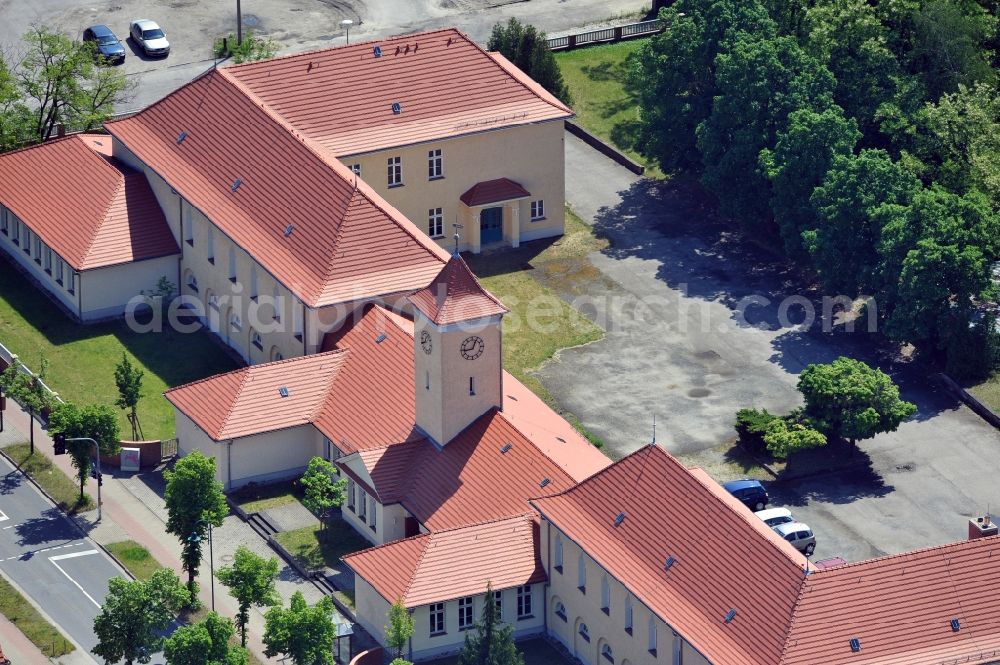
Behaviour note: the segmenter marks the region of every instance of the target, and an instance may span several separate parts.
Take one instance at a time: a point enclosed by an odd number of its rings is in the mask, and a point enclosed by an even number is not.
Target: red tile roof
[[[460,200],[466,205],[472,207],[529,197],[531,193],[518,183],[507,178],[501,178],[488,181],[483,181],[475,184],[460,196]]]
[[[436,325],[445,326],[462,321],[482,318],[504,314],[509,311],[501,302],[481,285],[460,255],[455,254],[427,287],[409,296],[409,300],[419,311]]]
[[[144,175],[128,168],[109,157],[111,140],[108,136],[74,135],[0,156],[0,202],[9,209],[75,270],[80,271],[127,263],[179,253],[179,249]]]
[[[712,663],[729,665],[778,664],[795,604],[806,578],[803,558],[788,547],[781,547],[755,527],[759,520],[747,509],[723,499],[655,444],[645,447],[562,494],[532,501],[545,518],[549,519]],[[738,612],[729,624],[723,619],[732,608]],[[667,570],[663,562],[672,555],[676,562]],[[614,524],[620,511],[626,515],[619,527]]]
[[[300,131],[339,157],[507,127],[572,117],[572,111],[509,62],[486,52],[458,30],[451,28],[281,57],[225,69],[260,101]],[[382,57],[374,57],[374,46],[380,46]],[[400,104],[401,113],[393,113],[394,103]]]
[[[538,525],[529,515],[515,517],[421,535],[346,556],[342,560],[358,575],[370,582],[380,595],[391,603],[401,600],[409,608],[485,593],[488,582],[497,590],[545,581],[546,577],[538,555]]]
[[[267,109],[223,68],[203,75],[135,116],[106,124],[108,131],[284,284],[308,306],[317,307],[415,289],[433,279],[447,259],[447,253],[331,155]]]

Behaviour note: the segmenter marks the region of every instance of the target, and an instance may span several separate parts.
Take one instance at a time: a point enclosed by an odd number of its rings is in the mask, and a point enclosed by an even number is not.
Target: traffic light
[[[103,485],[103,474],[99,473],[97,475],[97,483],[99,487]]]
[[[61,455],[66,454],[66,437],[64,433],[56,433],[53,438],[54,442],[54,455]]]

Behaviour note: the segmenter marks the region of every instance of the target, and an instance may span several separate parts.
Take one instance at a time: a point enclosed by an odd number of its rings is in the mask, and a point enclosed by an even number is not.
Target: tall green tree
[[[34,442],[35,420],[46,409],[50,408],[54,402],[52,396],[45,388],[40,380],[44,377],[44,369],[47,364],[43,356],[41,360],[41,371],[37,377],[29,372],[19,360],[11,364],[0,376],[0,388],[7,396],[16,401],[28,412],[30,420],[29,438],[31,455],[34,455]]]
[[[116,365],[115,372],[115,381],[119,396],[115,403],[120,408],[128,411],[128,419],[132,429],[132,441],[138,440],[141,432],[137,411],[137,405],[142,396],[142,381],[144,374],[142,370],[132,364],[127,354],[123,350],[121,362]]]
[[[325,527],[330,510],[340,506],[346,498],[346,479],[339,478],[339,473],[334,465],[321,457],[313,457],[310,461],[306,471],[300,479],[300,483],[304,488],[305,492],[302,502],[309,510],[320,516],[321,524]]]
[[[997,16],[992,15],[976,2],[957,0],[924,0],[912,15],[913,31],[909,61],[911,70],[921,78],[930,100],[936,100],[944,93],[957,91],[959,84],[970,86],[980,82],[995,85],[998,77],[991,65],[993,55],[985,45],[996,36]]]
[[[165,640],[163,645],[164,655],[168,665],[247,665],[248,657],[245,648],[229,645],[234,632],[233,622],[211,611],[204,620],[195,624],[181,627]]]
[[[16,76],[6,54],[0,49],[0,153],[16,148],[30,140],[32,133],[32,122],[31,111],[24,102],[23,96]]]
[[[569,104],[571,100],[569,91],[563,80],[560,70],[552,52],[548,49],[546,34],[537,30],[534,26],[523,24],[512,16],[506,24],[499,23],[495,24],[487,44],[487,50],[499,52],[548,91],[565,103]]]
[[[329,597],[323,597],[314,607],[309,607],[302,593],[297,591],[290,600],[290,607],[286,609],[279,606],[273,607],[265,614],[265,631],[263,639],[265,646],[265,655],[272,658],[282,653],[296,665],[333,665],[332,651],[336,630],[333,621],[333,603]]]
[[[858,156],[835,156],[822,184],[814,190],[811,200],[817,215],[817,226],[803,232],[804,243],[827,291],[853,297],[863,293],[872,294],[876,288],[881,258],[878,248],[881,236],[881,221],[874,217],[875,210],[885,203],[904,203],[920,188],[919,180],[882,150],[864,150]]]
[[[740,33],[727,52],[720,53],[716,61],[716,94],[711,113],[697,128],[697,143],[703,162],[702,182],[719,200],[720,211],[727,217],[744,222],[748,227],[758,230],[768,229],[771,216],[769,208],[769,183],[759,164],[761,151],[774,146],[777,132],[785,127],[790,113],[798,109],[821,111],[833,105],[832,93],[835,81],[829,71],[813,57],[805,53],[792,37],[762,38],[756,34]]]
[[[671,6],[661,10],[660,17],[665,26],[663,33],[651,38],[627,60],[626,88],[636,96],[639,122],[635,149],[658,163],[662,170],[668,173],[680,171],[699,172],[703,163],[696,142],[695,129],[710,115],[716,90],[716,57],[727,48],[739,31],[766,37],[776,35],[776,26],[759,0],[679,0]]]
[[[165,471],[166,487],[164,496],[168,515],[166,530],[180,540],[182,547],[182,567],[188,574],[188,587],[192,603],[196,601],[197,595],[195,580],[202,557],[202,544],[205,540],[209,523],[215,527],[221,526],[224,518],[229,513],[221,482],[215,481],[216,473],[215,460],[195,451],[178,460],[173,471]]]
[[[474,631],[466,634],[463,646],[459,658],[459,665],[524,665],[524,658],[517,648],[513,636],[513,628],[510,624],[501,626],[491,585],[488,583],[486,592],[483,597],[483,608],[480,621],[476,623]]]
[[[858,440],[870,438],[881,432],[895,431],[901,423],[917,412],[914,404],[901,400],[898,388],[889,376],[861,361],[841,356],[830,363],[808,365],[799,376],[798,387],[805,401],[803,415],[813,421],[818,428],[829,436],[848,439],[854,446]]]
[[[400,598],[390,608],[388,615],[388,622],[385,627],[386,645],[394,650],[397,657],[401,657],[403,652],[414,632],[414,623],[412,617]]]
[[[110,663],[124,661],[126,665],[150,662],[153,653],[159,650],[163,643],[162,634],[188,599],[188,594],[175,573],[169,569],[160,569],[147,581],[130,581],[120,577],[111,578],[108,583],[109,589],[100,612],[94,620],[94,632],[99,642],[91,652]]]
[[[222,584],[230,589],[230,593],[237,601],[239,606],[236,623],[241,639],[241,645],[246,648],[250,606],[269,607],[281,604],[274,584],[279,572],[279,561],[274,557],[264,558],[252,552],[242,544],[236,551],[232,565],[220,568],[216,574]]]
[[[832,106],[820,112],[804,109],[793,111],[789,116],[786,128],[778,132],[774,149],[764,149],[761,154],[761,165],[772,184],[771,208],[783,240],[786,254],[800,261],[809,257],[803,246],[802,232],[817,226],[815,209],[810,200],[815,188],[822,184],[835,157],[850,155],[861,136],[854,119],[845,118],[840,107]]]
[[[64,433],[68,439],[82,437],[93,439],[97,443],[101,455],[113,455],[119,449],[120,431],[117,413],[110,407],[105,405],[85,405],[81,407],[71,403],[61,403],[52,408],[49,418],[49,433]],[[93,466],[93,446],[87,442],[77,441],[67,443],[67,451],[70,455],[72,464],[77,471],[80,490],[80,501],[84,496],[84,486]]]

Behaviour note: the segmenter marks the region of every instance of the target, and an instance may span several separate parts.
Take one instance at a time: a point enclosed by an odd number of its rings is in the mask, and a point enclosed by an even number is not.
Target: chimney
[[[1000,531],[1000,525],[993,521],[988,513],[982,517],[977,517],[969,520],[968,533],[968,539],[973,540],[991,536],[996,536]]]

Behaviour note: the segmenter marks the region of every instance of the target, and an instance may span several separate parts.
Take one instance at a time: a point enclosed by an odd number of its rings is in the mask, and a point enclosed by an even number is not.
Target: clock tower
[[[437,444],[443,446],[475,420],[492,408],[502,408],[501,320],[507,309],[481,285],[461,257],[456,254],[448,262],[431,284],[410,296],[409,300],[414,307],[415,401],[417,427]]]

